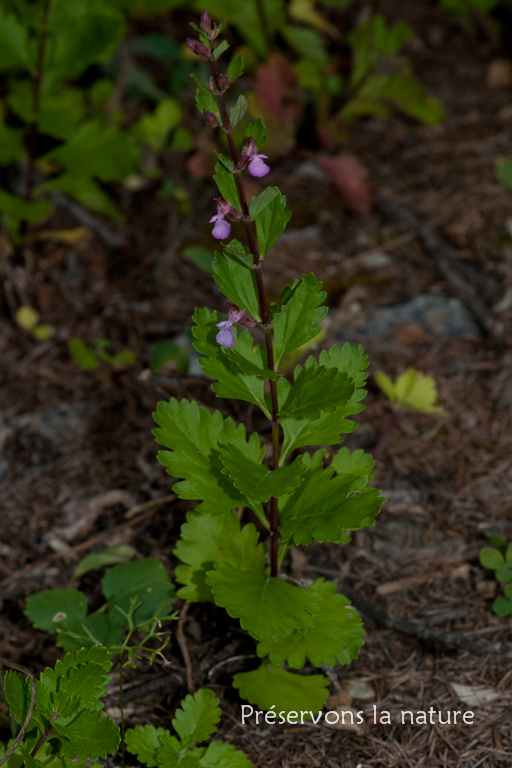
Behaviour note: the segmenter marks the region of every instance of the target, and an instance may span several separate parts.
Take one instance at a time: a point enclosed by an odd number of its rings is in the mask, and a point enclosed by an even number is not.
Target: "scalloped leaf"
[[[286,202],[286,198],[276,187],[277,193],[267,205],[259,210],[259,212],[253,216],[256,228],[259,249],[261,258],[266,255],[286,228],[291,216],[291,212],[285,210]]]
[[[141,726],[139,725],[134,728],[128,729],[125,734],[126,749],[132,754],[136,756],[140,762],[144,763],[149,768],[154,768],[159,764],[157,754],[160,744],[160,737],[167,733],[166,729],[159,727],[157,728],[151,725]]]
[[[281,297],[281,306],[274,318],[274,333],[276,349],[275,364],[277,368],[283,358],[319,334],[320,328],[318,324],[327,314],[327,307],[320,306],[325,299],[326,295],[321,289],[322,283],[316,280],[314,274],[308,274],[285,288]]]
[[[222,316],[217,312],[212,313],[207,309],[196,309],[192,331],[195,339],[194,344],[195,349],[204,357],[198,360],[204,373],[209,376],[219,381],[211,385],[217,396],[228,399],[237,399],[256,404],[270,419],[271,415],[265,396],[263,378],[250,373],[245,373],[229,354],[234,351],[220,346],[215,339],[218,333],[217,323],[223,320]],[[258,365],[261,358],[255,355],[254,364]],[[239,352],[239,343],[237,339],[234,352]]]
[[[436,413],[442,415],[446,414],[444,409],[436,404],[438,396],[436,382],[434,378],[421,373],[414,368],[410,368],[398,377],[394,383],[383,371],[378,371],[375,375],[376,382],[386,395],[391,403],[406,409],[428,414]]]
[[[302,544],[307,545],[314,539],[321,543],[327,541],[338,542],[350,540],[345,531],[354,530],[373,525],[384,500],[377,489],[363,487],[368,477],[360,478],[342,475],[333,476],[334,466],[323,469],[316,464],[313,457],[304,454],[303,461],[308,468],[302,486],[290,496],[280,501],[281,536],[283,541],[293,540],[296,545]]]
[[[252,763],[241,750],[236,750],[234,746],[230,744],[225,744],[221,742],[213,741],[208,746],[204,754],[200,759],[200,764],[201,768],[252,768]]]
[[[241,529],[239,516],[234,512],[216,516],[206,516],[196,512],[187,514],[187,522],[182,525],[179,539],[173,554],[184,563],[175,569],[176,580],[185,586],[178,590],[178,596],[189,602],[214,600],[210,587],[206,584],[206,574],[218,562],[227,562],[241,570],[260,571],[264,568],[266,555],[264,545],[259,542],[259,536],[253,524],[248,523]]]
[[[323,708],[328,698],[328,680],[322,675],[303,676],[286,671],[277,666],[265,662],[257,669],[250,672],[237,674],[234,678],[234,687],[238,689],[242,698],[264,710],[269,710],[274,706],[277,713],[284,712],[285,716],[291,711],[308,712],[311,717]]]
[[[120,743],[120,730],[109,717],[103,717],[100,710],[87,711],[83,710],[72,721],[62,725],[58,720],[53,723],[53,729],[62,741],[61,754],[66,757],[73,758],[77,755],[82,759],[93,758],[91,759],[104,758],[114,753]]]
[[[321,600],[318,595],[306,589],[294,586],[282,579],[271,577],[261,573],[243,571],[227,563],[217,563],[214,570],[207,573],[206,582],[211,586],[216,604],[225,608],[230,616],[240,619],[240,625],[258,640],[272,640],[299,628],[305,629],[314,626],[314,618]]]
[[[356,388],[346,405],[338,406],[333,413],[326,413],[313,421],[289,418],[283,420],[282,424],[284,435],[280,464],[284,461],[291,451],[299,447],[315,445],[327,446],[341,442],[341,434],[349,433],[357,427],[356,423],[346,418],[365,409],[360,401],[366,396],[366,391],[361,389],[367,378],[366,369],[368,361],[363,349],[360,345],[352,346],[345,344],[342,349],[335,346],[328,351],[322,351],[318,363],[314,357],[307,358],[304,365],[305,370],[315,369],[319,365],[328,368],[333,368],[341,373],[345,373],[353,382]],[[290,385],[284,378],[278,382],[278,391],[281,402],[287,395],[287,391]]]
[[[337,663],[347,664],[356,659],[363,644],[364,630],[362,622],[356,611],[351,607],[348,599],[340,594],[336,594],[336,584],[318,578],[308,589],[320,596],[321,600],[314,626],[305,630],[297,630],[290,635],[279,638],[273,642],[265,641],[258,644],[257,652],[260,657],[268,656],[273,664],[279,665],[285,662],[292,668],[299,669],[304,667],[307,657],[314,666],[319,667],[323,664],[333,668]]]
[[[294,384],[290,389],[285,401],[280,408],[280,419],[288,418],[313,420],[317,418],[323,413],[333,413],[337,407],[344,406],[354,393],[355,387],[351,379],[345,373],[341,373],[335,369],[322,366],[304,369],[300,366],[296,366],[294,373]]]
[[[171,450],[158,452],[158,459],[174,477],[184,478],[172,487],[181,498],[200,500],[197,509],[209,514],[220,514],[242,506],[249,506],[261,514],[261,505],[251,504],[241,492],[237,490],[223,473],[220,452],[229,445],[237,448],[252,461],[261,461],[266,450],[255,433],[247,443],[244,425],[238,425],[230,418],[224,419],[218,411],[212,413],[204,407],[199,407],[197,403],[182,400],[179,404],[174,398],[167,403],[159,402],[154,418],[160,428],[153,431],[158,442]]]
[[[291,465],[272,470],[261,463],[253,460],[232,444],[225,449],[221,451],[221,460],[224,466],[225,473],[229,476],[235,487],[241,491],[244,495],[253,500],[266,502],[272,497],[277,498],[289,494],[301,484],[305,470],[300,456]]]
[[[255,272],[251,267],[252,263],[252,258],[246,249],[237,241],[232,241],[227,248],[223,248],[223,253],[215,252],[213,264],[214,276],[215,281],[224,295],[234,304],[245,311],[248,315],[259,322],[261,319],[259,311],[258,297]]]
[[[180,708],[176,710],[172,726],[181,738],[182,746],[186,748],[204,741],[214,733],[221,716],[221,712],[218,699],[214,692],[208,689],[198,690],[194,695],[188,695],[181,703]]]

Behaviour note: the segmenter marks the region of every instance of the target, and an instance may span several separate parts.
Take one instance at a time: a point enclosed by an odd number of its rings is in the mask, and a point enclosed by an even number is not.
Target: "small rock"
[[[373,336],[387,339],[396,336],[398,326],[414,323],[422,330],[433,335],[437,338],[462,336],[468,334],[476,334],[480,331],[459,298],[421,294],[404,304],[381,307],[371,313],[364,323],[351,328],[344,327],[343,332],[344,336],[350,337],[354,335]]]
[[[509,89],[512,85],[512,63],[507,59],[500,59],[490,62],[487,72],[487,87],[498,90],[503,89]]]
[[[377,270],[382,269],[390,265],[393,259],[386,253],[382,251],[372,251],[360,255],[360,259],[363,266],[370,270]]]

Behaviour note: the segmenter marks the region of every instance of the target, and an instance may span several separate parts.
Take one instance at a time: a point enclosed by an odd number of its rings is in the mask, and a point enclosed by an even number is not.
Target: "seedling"
[[[378,455],[391,434],[401,414],[406,411],[411,411],[426,414],[433,414],[444,415],[445,411],[437,403],[438,396],[436,383],[434,378],[423,374],[412,368],[398,376],[394,383],[383,371],[378,371],[375,375],[376,382],[388,398],[392,406],[392,412],[388,423],[381,437],[371,453],[374,457]]]
[[[494,546],[490,547],[485,547],[480,550],[479,559],[482,566],[495,572],[495,577],[503,586],[505,597],[497,598],[493,604],[493,611],[500,617],[512,616],[512,543],[510,546],[505,539],[493,534],[487,534],[488,541]]]

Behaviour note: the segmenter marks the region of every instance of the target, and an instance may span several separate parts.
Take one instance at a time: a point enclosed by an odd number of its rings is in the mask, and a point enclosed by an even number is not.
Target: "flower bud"
[[[226,74],[223,73],[219,75],[217,79],[217,83],[219,90],[223,92],[226,91],[229,86],[229,80]]]
[[[186,44],[193,53],[205,60],[210,60],[211,56],[210,52],[207,46],[195,40],[189,38],[186,40]]]
[[[219,126],[219,122],[216,116],[213,112],[207,110],[204,114],[207,123],[211,128],[215,128]]]
[[[202,15],[200,21],[200,27],[203,32],[207,33],[212,30],[212,20],[210,16],[206,10]]]

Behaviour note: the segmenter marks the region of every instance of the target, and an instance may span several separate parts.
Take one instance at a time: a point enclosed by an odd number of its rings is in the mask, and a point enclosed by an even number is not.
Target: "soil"
[[[398,115],[385,122],[366,121],[350,133],[345,148],[369,169],[375,205],[367,217],[346,213],[327,176],[311,173],[311,160],[299,151],[275,166],[272,180],[287,196],[292,215],[290,232],[273,250],[265,273],[270,297],[277,296],[283,281],[312,270],[325,283],[330,311],[322,346],[349,340],[363,343],[370,359],[369,391],[358,429],[347,438],[347,447],[371,450],[386,427],[391,409],[373,379],[379,369],[394,377],[410,366],[436,378],[445,416],[404,413],[378,458],[374,483],[388,498],[374,528],[357,532],[346,546],[312,544],[305,552],[294,551],[286,567],[293,579],[330,578],[366,600],[366,642],[357,661],[332,673],[334,701],[364,712],[365,724],[359,732],[320,725],[272,726],[240,723],[240,702],[230,684],[232,674],[254,667],[254,648],[231,620],[213,606],[193,605],[182,616],[182,634],[173,631],[165,654],[170,665],[139,666],[128,682],[126,717],[129,725],[149,722],[169,728],[173,710],[187,692],[186,656],[190,658],[195,688],[210,686],[220,697],[223,716],[218,736],[244,750],[256,766],[487,768],[512,765],[512,620],[495,616],[491,605],[502,589],[477,557],[489,531],[512,541],[512,294],[512,197],[494,177],[494,160],[511,154],[512,81],[493,81],[490,72],[498,59],[511,63],[506,52],[479,30],[473,34],[454,25],[434,4],[381,0],[371,5],[392,21],[407,19],[415,32],[407,50],[419,81],[445,104],[446,120],[438,127],[426,127]],[[160,399],[188,397],[247,423],[253,416],[243,405],[217,401],[208,381],[192,369],[188,375],[170,368],[155,372],[147,366],[153,344],[188,331],[195,306],[223,309],[223,300],[209,276],[180,255],[185,244],[212,246],[208,224],[214,187],[185,175],[193,211],[186,216],[174,199],[156,200],[150,189],[118,192],[127,223],[117,228],[105,221],[74,243],[37,239],[24,255],[38,265],[28,280],[25,267],[15,265],[13,278],[36,304],[42,320],[55,329],[49,341],[37,341],[9,316],[19,297],[6,276],[0,331],[0,421],[1,595],[0,656],[39,672],[61,655],[52,638],[34,630],[23,614],[25,597],[42,590],[74,585],[73,568],[86,553],[103,546],[133,544],[140,556],[155,556],[174,572],[173,548],[189,504],[172,496],[172,480],[156,462],[151,413]],[[455,331],[437,315],[427,327],[412,317],[387,336],[361,331],[379,308],[405,304],[423,295],[462,303],[466,327]],[[71,337],[111,340],[113,350],[132,349],[137,365],[119,371],[108,365],[84,372],[71,360],[66,346]],[[472,268],[474,294],[484,303],[490,325],[484,333],[478,318],[423,236],[427,224],[460,265]],[[473,710],[473,725],[401,724],[402,711],[429,711]],[[78,227],[71,211],[59,208],[52,223],[53,230]],[[99,593],[97,576],[89,573],[78,582],[94,603]],[[453,685],[472,686],[476,701],[465,706]],[[169,176],[183,179],[183,158],[169,159]],[[104,232],[117,234],[123,243],[117,249],[104,243]],[[390,712],[390,723],[374,722],[374,708]],[[419,635],[393,618],[421,622]],[[118,718],[114,685],[106,707]]]

